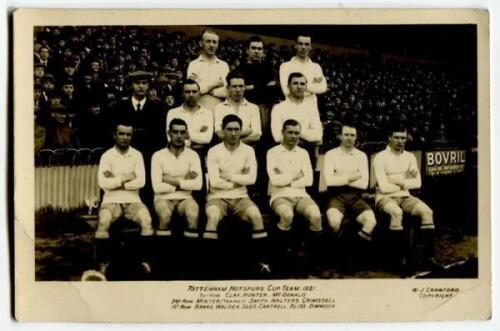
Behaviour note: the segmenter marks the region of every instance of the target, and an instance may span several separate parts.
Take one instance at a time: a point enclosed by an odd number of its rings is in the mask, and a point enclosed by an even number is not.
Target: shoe
[[[402,261],[398,267],[398,272],[401,278],[408,278],[412,277],[415,273],[416,271],[413,265],[406,262],[407,261]]]
[[[98,271],[94,270],[87,270],[82,274],[81,281],[107,281],[105,275]]]
[[[444,267],[440,264],[437,262],[435,258],[428,258],[426,259],[425,259],[422,265],[422,266],[425,270],[426,271],[431,271],[434,273],[444,272]]]
[[[143,273],[148,275],[151,274],[152,270],[148,262],[142,262],[141,265],[142,271]]]

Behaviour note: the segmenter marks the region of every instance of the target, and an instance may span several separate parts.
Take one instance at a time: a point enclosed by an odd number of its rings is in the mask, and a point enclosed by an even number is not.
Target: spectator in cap
[[[69,78],[62,82],[61,87],[61,103],[76,112],[78,112],[78,107],[80,107],[80,101],[77,94],[75,84],[73,80]]]
[[[77,79],[76,70],[76,64],[73,60],[69,60],[69,59],[64,61],[62,71],[59,76],[57,80],[64,80],[71,79],[73,80]]]
[[[166,76],[168,81],[167,90],[166,94],[173,95],[175,101],[173,106],[177,107],[181,105],[182,103],[183,92],[182,83],[183,73],[179,70],[170,70],[166,72]]]
[[[48,98],[45,97],[43,93],[43,89],[41,84],[35,84],[34,87],[34,107],[36,107],[40,109],[45,109],[48,103]]]
[[[94,98],[98,99],[102,102],[105,102],[106,98],[103,84],[98,84],[100,83],[92,81],[92,74],[89,70],[82,73],[80,81],[78,88],[79,93],[82,104],[82,108],[86,108],[88,105],[88,101]]]
[[[54,80],[54,76],[52,74],[48,74],[46,73],[44,77],[43,77],[41,81],[42,85],[43,93],[46,98],[48,98],[48,94],[54,90],[55,88]]]
[[[89,147],[110,147],[106,145],[106,124],[103,115],[105,113],[104,106],[98,98],[94,97],[89,100],[88,105],[82,111],[79,123],[81,142],[82,146]]]
[[[50,116],[46,128],[47,135],[46,136],[46,148],[53,149],[75,147],[79,147],[79,136],[77,128],[75,128],[73,121],[73,112],[65,106],[60,104],[54,104],[49,107]]]

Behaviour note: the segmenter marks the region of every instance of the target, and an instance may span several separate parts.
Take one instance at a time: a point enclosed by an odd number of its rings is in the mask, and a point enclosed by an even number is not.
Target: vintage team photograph
[[[160,25],[35,25],[33,32],[33,77],[32,90],[34,118],[35,281],[89,281],[262,280],[293,279],[478,278],[478,117],[477,24],[326,25],[296,24],[167,25]]]

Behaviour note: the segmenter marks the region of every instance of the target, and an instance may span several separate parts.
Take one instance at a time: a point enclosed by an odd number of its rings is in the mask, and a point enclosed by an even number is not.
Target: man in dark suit
[[[34,56],[34,64],[40,64],[44,66],[45,68],[45,73],[49,73],[54,74],[55,68],[54,60],[50,57],[50,51],[48,47],[44,46],[40,47],[40,48],[38,56]]]
[[[167,144],[166,129],[166,108],[158,98],[149,98],[146,93],[150,87],[150,81],[153,76],[151,73],[143,71],[134,71],[127,76],[130,89],[130,97],[116,101],[111,103],[104,117],[108,128],[107,132],[113,132],[112,126],[116,119],[125,117],[132,120],[134,131],[135,148],[139,150],[143,155],[145,165],[145,169],[149,170],[150,166],[151,158],[154,152],[163,148]],[[150,183],[148,181],[145,187],[141,192],[143,200],[146,204],[152,203],[153,194]],[[112,146],[112,141],[110,135],[107,145]]]
[[[136,148],[142,152],[147,163],[152,153],[164,147],[166,143],[166,109],[158,98],[148,98],[147,93],[150,86],[151,73],[143,71],[135,71],[130,74],[128,78],[130,89],[130,96],[125,99],[112,102],[109,106],[109,110],[107,116],[107,121],[111,124],[113,120],[120,116],[130,117],[134,123],[134,136]]]

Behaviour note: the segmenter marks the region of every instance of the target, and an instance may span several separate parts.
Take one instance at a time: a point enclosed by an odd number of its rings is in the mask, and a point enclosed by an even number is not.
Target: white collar
[[[201,54],[200,54],[198,58],[199,61],[210,63],[212,62],[215,63],[219,63],[220,61],[217,56],[214,55],[213,60],[211,59],[209,59],[205,57]]]
[[[140,104],[141,108],[141,110],[143,109],[147,99],[146,97],[141,100],[142,101],[137,100],[133,95],[131,98],[132,104],[135,110],[137,109],[137,105]]]

